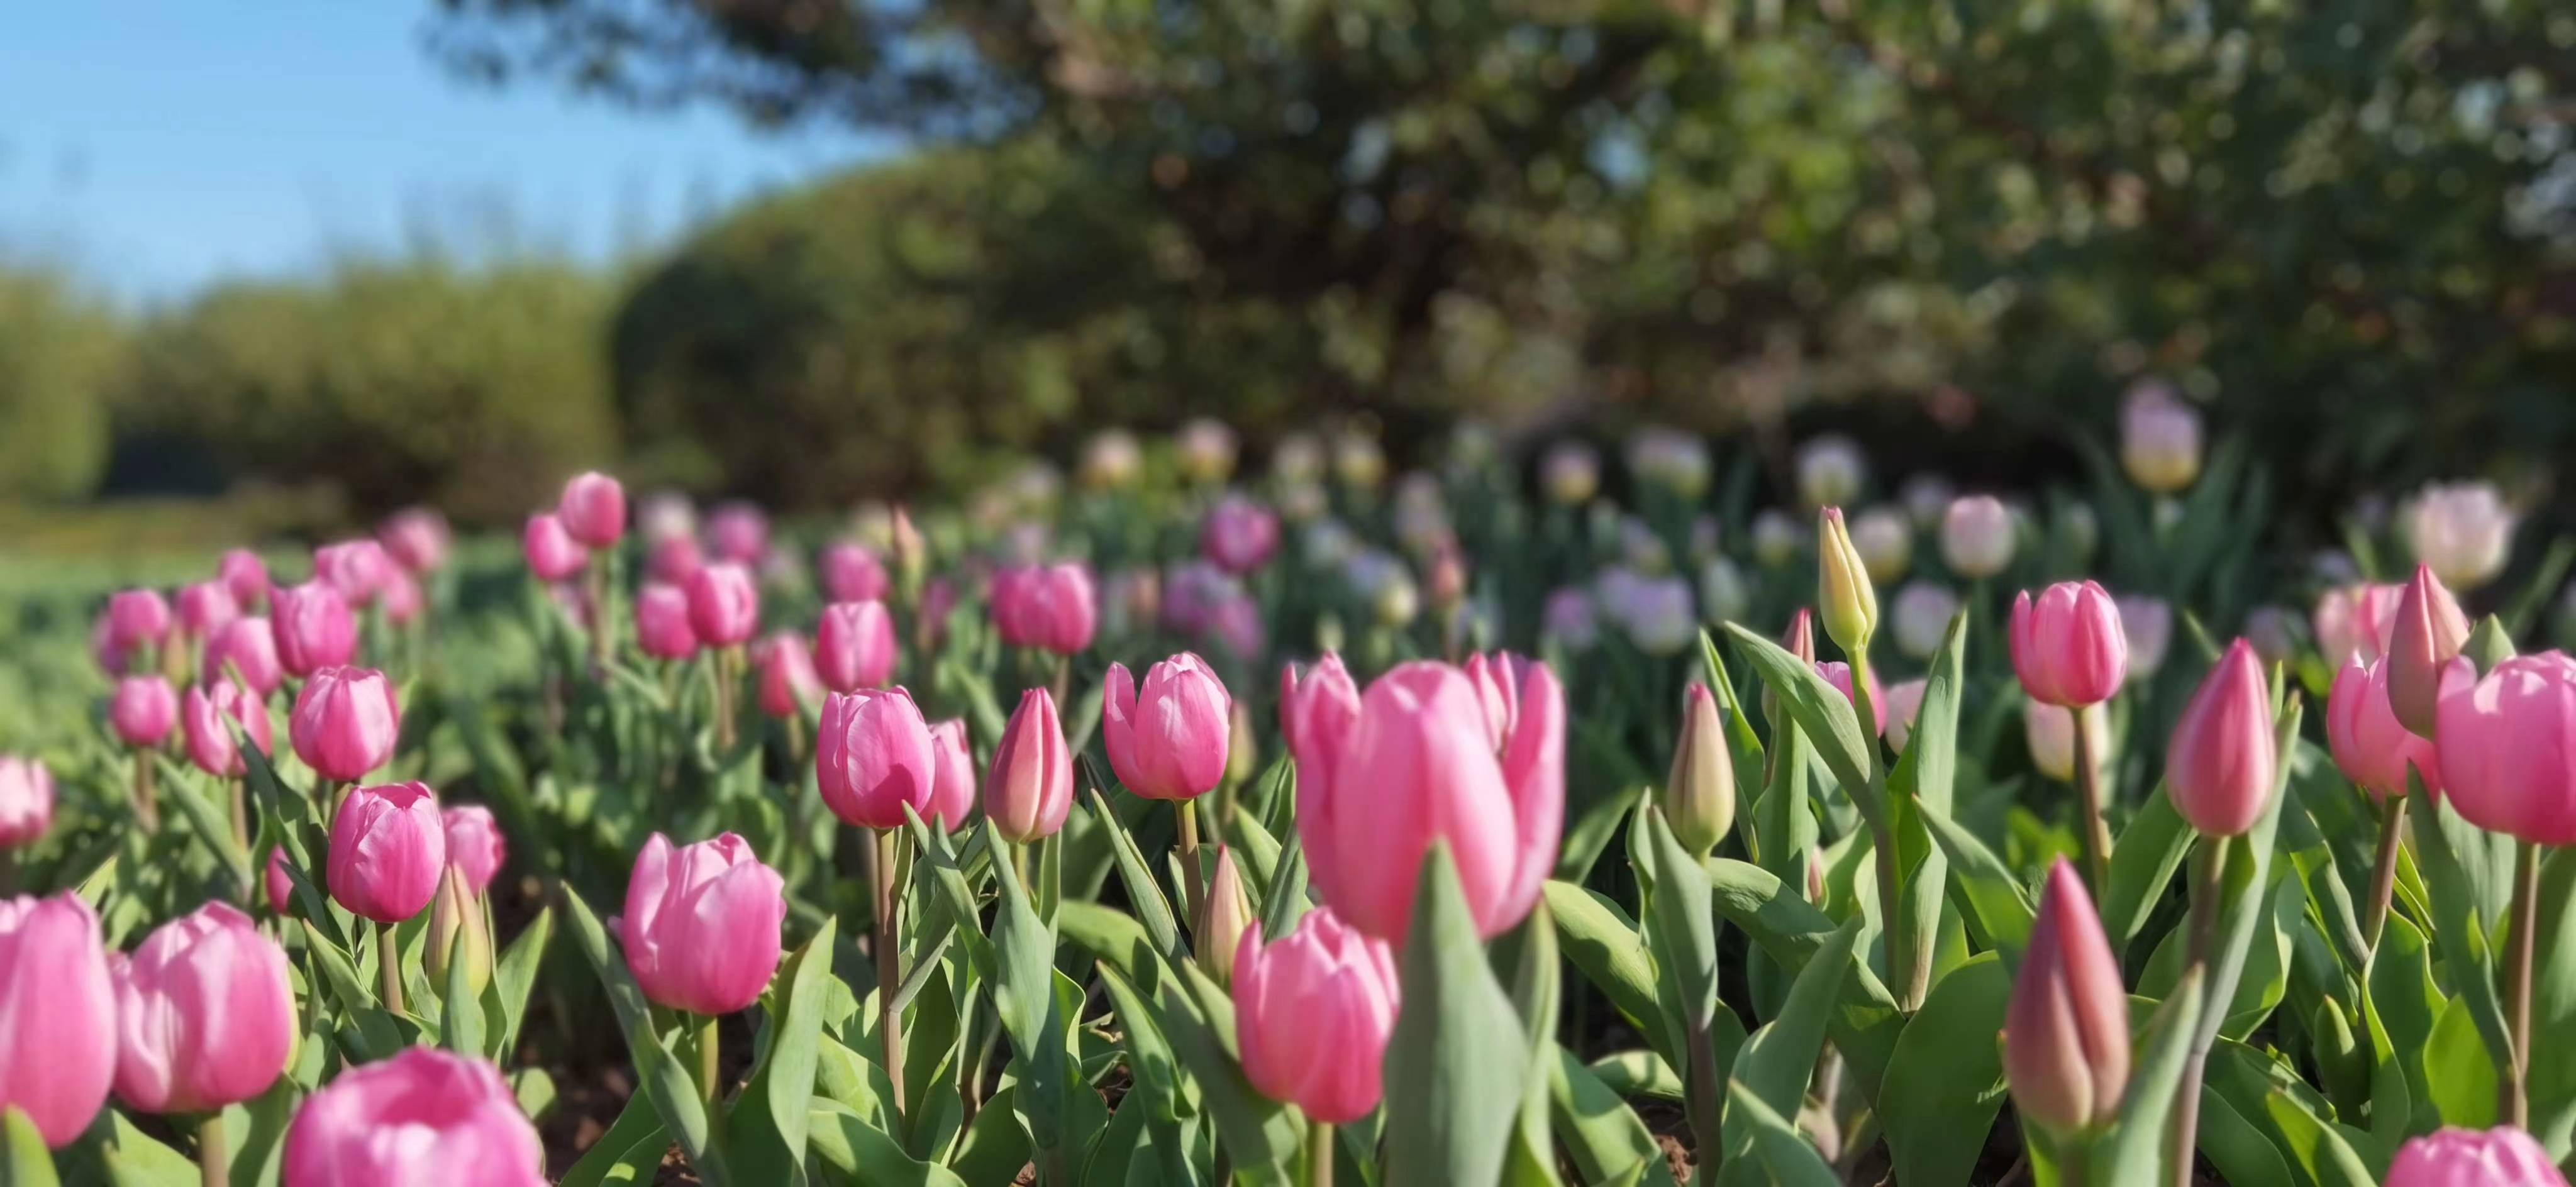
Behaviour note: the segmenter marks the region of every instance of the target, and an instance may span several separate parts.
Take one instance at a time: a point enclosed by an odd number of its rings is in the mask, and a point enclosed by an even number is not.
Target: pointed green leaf
[[[767,1049],[733,1107],[728,1121],[729,1151],[745,1183],[802,1184],[805,1180],[803,1164],[830,971],[837,919],[831,918],[779,967],[763,1011],[769,1018]]]
[[[1493,977],[1445,844],[1437,842],[1423,862],[1408,939],[1400,962],[1404,996],[1385,1059],[1387,1147],[1384,1181],[1393,1184],[1493,1184],[1501,1176],[1530,1050],[1507,995]]]

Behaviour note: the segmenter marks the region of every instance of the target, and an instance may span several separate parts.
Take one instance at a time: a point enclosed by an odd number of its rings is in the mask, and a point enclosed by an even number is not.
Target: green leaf
[[[188,820],[195,839],[220,862],[233,886],[245,892],[259,885],[253,880],[250,858],[235,844],[226,811],[209,804],[200,793],[200,779],[196,771],[178,765],[167,752],[153,754],[153,761],[157,764],[165,800],[175,805]]]
[[[139,1129],[122,1113],[110,1110],[108,1114],[110,1135],[102,1152],[111,1183],[116,1187],[181,1187],[202,1181],[200,1168],[187,1157]]]
[[[1029,1144],[1025,1130],[1016,1121],[1012,1097],[1015,1089],[1006,1085],[987,1099],[966,1128],[955,1155],[947,1161],[950,1168],[969,1184],[1008,1183],[1029,1160]]]
[[[2270,1117],[2282,1131],[2294,1159],[2320,1187],[2376,1187],[2380,1177],[2364,1161],[2339,1129],[2299,1106],[2288,1094],[2275,1093],[2264,1101]]]
[[[2371,965],[2361,1005],[2372,1049],[2372,1129],[2384,1143],[2394,1146],[2417,1129],[2418,1105],[2429,1105],[2431,1093],[2423,1057],[2445,1000],[2433,981],[2426,940],[2410,921],[2392,913],[2385,923],[2381,942]]]
[[[1840,930],[1832,920],[1768,872],[1750,864],[1729,859],[1714,859],[1704,863],[1717,912],[1745,933],[1782,968],[1794,974]],[[1844,981],[1833,1017],[1828,1021],[1829,1033],[1867,1095],[1876,1096],[1904,1022],[1891,993],[1865,963]]]
[[[2172,804],[2169,795],[2159,786],[2147,798],[2117,838],[2110,864],[2110,886],[2102,901],[2102,918],[2116,952],[2142,931],[2188,853],[2196,835]]]
[[[1906,748],[1887,780],[1887,811],[1895,844],[1900,920],[1888,922],[1892,941],[1904,947],[1887,955],[1890,970],[1911,970],[1913,982],[1892,986],[1902,1002],[1916,1007],[1929,988],[1936,957],[1949,863],[1945,850],[1929,834],[1928,815],[1948,816],[1952,808],[1960,705],[1964,687],[1962,672],[1968,617],[1964,611],[1954,616],[1931,663],[1917,719]]]
[[[471,984],[472,977],[467,956],[467,928],[461,927],[452,935],[441,1017],[441,1045],[452,1052],[479,1057],[484,1051],[486,1017],[482,1002]]]
[[[1589,981],[1602,990],[1625,1021],[1643,1035],[1668,1065],[1679,1066],[1680,1058],[1668,1029],[1661,1025],[1662,1011],[1656,995],[1655,965],[1634,924],[1608,898],[1571,883],[1549,879],[1542,893],[1566,954]]]
[[[748,1183],[804,1184],[803,1163],[837,920],[832,917],[778,969],[764,1012],[771,1018],[766,1052],[731,1110],[728,1121],[729,1151],[743,1180]]]
[[[1526,1066],[1533,1071],[1544,1067],[1555,1057],[1552,1036],[1557,1032],[1561,971],[1556,932],[1543,899],[1523,926],[1521,959],[1512,999],[1525,1034],[1532,1037]],[[1523,1077],[1520,1110],[1508,1148],[1504,1182],[1511,1187],[1561,1187],[1556,1170],[1557,1157],[1549,1137],[1549,1090],[1545,1076],[1532,1074]]]
[[[492,1042],[486,1052],[504,1063],[515,1049],[528,1001],[553,930],[553,909],[549,906],[540,910],[498,959],[486,1000],[486,1008],[498,1022]]]
[[[1923,1187],[1965,1187],[2006,1095],[1998,1036],[2010,997],[2013,973],[1993,954],[1979,954],[1940,981],[1900,1036],[1878,1099],[1896,1182]]]
[[[643,1090],[651,1100],[663,1128],[674,1135],[707,1187],[720,1187],[733,1178],[719,1143],[720,1135],[701,1098],[699,1089],[680,1060],[665,1046],[653,1023],[651,1006],[612,944],[609,936],[582,899],[567,889],[562,896],[574,941],[599,978],[623,1032]]]
[[[2484,843],[2447,802],[2427,795],[2419,775],[2410,770],[2410,794],[2415,797],[2416,810],[2410,813],[2415,849],[2433,909],[2432,938],[2453,991],[2464,1004],[2496,1067],[2503,1067],[2510,1049],[2501,1001],[2494,979],[2494,956],[2475,881],[2464,863],[2464,855],[2475,856]]]
[[[2451,998],[2441,1014],[2425,1047],[2422,1062],[2428,1089],[2443,1125],[2477,1129],[2491,1128],[2497,1121],[2499,1079],[2497,1066],[2481,1034],[2466,995]]]
[[[1962,906],[1975,915],[1978,926],[1999,951],[2008,975],[2017,970],[2019,957],[2035,921],[2035,906],[2008,866],[1982,842],[1942,811],[1925,806],[1917,814],[1932,840],[1943,849],[1956,875],[1952,885]]]
[[[872,1125],[854,1110],[836,1101],[816,1099],[807,1123],[813,1155],[855,1182],[873,1187],[967,1187],[965,1182],[948,1169],[913,1158],[895,1138]]]
[[[322,937],[317,925],[309,919],[302,921],[308,957],[321,968],[323,978],[344,1015],[355,1028],[355,1046],[361,1062],[388,1057],[406,1045],[393,1017],[379,1006],[348,955]]]
[[[1297,1125],[1284,1108],[1253,1090],[1241,1071],[1235,1041],[1237,1032],[1231,1000],[1189,962],[1170,968],[1156,996],[1156,1022],[1197,1084],[1208,1113],[1217,1123],[1219,1136],[1238,1168],[1284,1165],[1295,1156],[1299,1137]]]
[[[1111,810],[1098,788],[1090,792],[1095,817],[1110,839],[1114,861],[1134,914],[1153,940],[1159,953],[1176,962],[1188,959],[1188,950],[1183,946],[1172,907],[1151,872],[1151,868],[1131,836]]]
[[[672,1142],[650,1100],[640,1093],[631,1097],[606,1133],[600,1136],[558,1183],[558,1187],[597,1187],[609,1183],[648,1183]]]
[[[1640,813],[1657,863],[1647,920],[1648,943],[1656,963],[1658,998],[1670,1048],[1680,1053],[1689,1117],[1700,1150],[1719,1148],[1722,1069],[1716,1061],[1714,1030],[1718,1001],[1718,961],[1710,886],[1702,865],[1677,842],[1659,811],[1650,805]]]
[[[1855,967],[1854,951],[1864,921],[1849,919],[1799,972],[1781,1015],[1756,1030],[1741,1048],[1734,1062],[1720,1141],[1727,1161],[1754,1156],[1759,1143],[1757,1114],[1734,1108],[1731,1102],[1749,1097],[1781,1116],[1795,1115],[1811,1078],[1823,1043],[1827,1017],[1840,992],[1840,985]],[[1712,1104],[1717,1094],[1713,1079],[1708,1085]]]
[[[1301,838],[1292,832],[1282,858],[1261,902],[1260,921],[1265,940],[1289,936],[1308,909],[1308,865],[1303,851]]]
[[[1724,626],[1753,667],[1806,736],[1813,741],[1829,769],[1866,816],[1883,817],[1884,805],[1875,801],[1876,788],[1870,781],[1869,739],[1863,734],[1851,703],[1808,664],[1778,644],[1734,623]]]
[[[1729,1083],[1726,1110],[1730,1117],[1739,1115],[1754,1137],[1751,1158],[1765,1170],[1775,1187],[1839,1187],[1840,1181],[1822,1155],[1797,1130],[1794,1125],[1741,1082]]]
[[[58,1187],[58,1178],[47,1146],[30,1117],[22,1110],[13,1105],[0,1108],[0,1187]]]
[[[1553,1129],[1565,1152],[1586,1183],[1606,1187],[1673,1187],[1673,1179],[1661,1148],[1636,1113],[1615,1092],[1590,1073],[1571,1053],[1557,1048],[1547,1066]]]
[[[1054,989],[1054,933],[1037,913],[1007,861],[996,860],[993,871],[1000,890],[992,943],[994,967],[989,970],[995,1008],[1015,1053],[1021,1086],[1014,1103],[1031,1121],[1031,1135],[1042,1169],[1061,1165],[1071,1149],[1064,1122],[1075,1085],[1062,1037],[1069,1020],[1062,1015]],[[989,819],[984,822],[984,834],[990,851],[1000,854],[999,840]]]
[[[2576,905],[2576,857],[2565,847],[2545,851],[2539,879],[2531,1008],[2531,1034],[2552,1036],[2576,1033]],[[2528,1076],[2531,1130],[2556,1158],[2565,1158],[2576,1135],[2576,1063],[2555,1050],[2532,1061]]]
[[[1436,842],[1422,864],[1410,934],[1400,962],[1404,997],[1385,1058],[1387,1148],[1384,1180],[1391,1184],[1485,1184],[1499,1180],[1527,1063],[1528,1045],[1508,997],[1494,979],[1445,844]]]
[[[2169,1182],[2167,1124],[2203,1012],[2202,969],[2189,969],[2177,988],[2152,1018],[2115,1123],[2094,1145],[2089,1162],[2101,1187],[2160,1187]]]

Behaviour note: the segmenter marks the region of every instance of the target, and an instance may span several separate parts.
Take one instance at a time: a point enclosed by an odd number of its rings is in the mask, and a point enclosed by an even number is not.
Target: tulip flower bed
[[[1070,496],[1041,473],[966,509],[779,528],[741,504],[696,511],[583,474],[505,550],[415,511],[303,561],[234,551],[182,588],[29,596],[4,658],[23,709],[1,731],[0,1184],[388,1187],[433,1184],[1617,1184],[2562,1185],[2576,1131],[2576,660],[2547,647],[2548,605],[2576,546],[2534,547],[2510,570],[2512,520],[2484,487],[2435,487],[2310,574],[2270,560],[2263,478],[2232,443],[2204,452],[2196,414],[2147,388],[2090,487],[2027,501],[1912,480],[1876,504],[1863,457],[1833,439],[1801,449],[1787,510],[1754,510],[1760,474],[1674,432],[1632,439],[1616,503],[1588,446],[1551,446],[1523,477],[1472,434],[1438,468],[1391,483],[1366,439],[1281,443],[1265,476],[1237,478],[1231,437],[1202,422],[1161,450],[1105,433]],[[95,622],[78,672],[64,605]]]

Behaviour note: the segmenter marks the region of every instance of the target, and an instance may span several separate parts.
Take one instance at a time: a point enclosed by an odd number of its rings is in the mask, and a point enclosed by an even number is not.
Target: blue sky
[[[746,195],[834,171],[882,151],[882,146],[830,127],[782,136],[753,132],[718,108],[646,113],[570,95],[544,79],[496,90],[453,80],[422,49],[426,0],[118,0],[114,3],[33,3],[13,11],[0,35],[0,252],[64,261],[109,292],[135,303],[177,299],[218,278],[308,271],[344,251],[397,250],[427,233],[448,244],[483,248],[514,241],[604,258],[655,241]]]

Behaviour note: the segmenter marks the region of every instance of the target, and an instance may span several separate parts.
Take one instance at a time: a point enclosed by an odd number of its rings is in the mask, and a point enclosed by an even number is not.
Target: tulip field
[[[16,565],[0,583],[0,1185],[396,1187],[689,1183],[759,1187],[1662,1185],[2564,1187],[2576,1144],[2576,682],[2570,542],[2476,479],[2409,488],[2322,530],[2285,523],[2266,464],[2170,389],[2147,383],[2062,486],[1981,491],[1823,436],[1770,465],[1745,443],[1670,431],[1508,444],[1474,426],[1404,470],[1358,432],[1276,441],[1255,461],[1213,420],[1155,439],[1104,431],[1067,474],[1031,465],[966,503],[795,516],[574,477],[515,534],[456,531],[429,507],[320,548],[273,543],[109,567]]]

